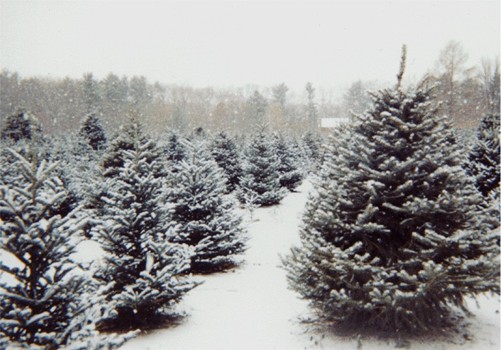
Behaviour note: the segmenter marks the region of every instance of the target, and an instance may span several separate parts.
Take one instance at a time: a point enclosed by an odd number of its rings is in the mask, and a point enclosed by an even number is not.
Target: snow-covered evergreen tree
[[[146,153],[149,161],[156,159],[155,166],[151,169],[153,177],[161,177],[165,175],[165,164],[156,158],[159,157],[160,151],[154,142],[147,142],[148,140],[143,131],[143,129],[137,117],[133,116],[129,120],[121,129],[117,137],[111,141],[111,142],[103,157],[102,164],[104,177],[108,178],[113,178],[119,174],[124,165],[124,151],[130,150],[134,150],[137,142],[148,145],[150,151]]]
[[[82,138],[86,140],[93,150],[98,150],[106,148],[107,140],[106,135],[99,119],[95,114],[89,114],[85,119],[80,130],[80,134]]]
[[[293,191],[301,184],[302,180],[302,175],[298,168],[298,159],[295,154],[292,153],[292,149],[287,142],[282,134],[274,134],[274,147],[277,155],[279,159],[279,165],[278,169],[279,175],[279,181],[281,186],[288,189],[288,190]]]
[[[1,133],[1,139],[6,140],[10,140],[14,142],[21,140],[31,140],[35,138],[41,138],[41,128],[39,123],[35,116],[25,111],[22,110],[12,115],[7,117],[3,122]]]
[[[312,305],[320,317],[357,332],[374,328],[392,332],[430,330],[444,325],[452,305],[464,306],[464,297],[486,292],[499,293],[499,249],[496,244],[497,232],[491,232],[480,206],[481,198],[461,166],[462,158],[449,122],[437,114],[431,104],[429,91],[403,92],[398,88],[393,90],[384,90],[374,95],[374,107],[366,115],[360,116],[354,125],[335,135],[315,184],[315,189],[307,204],[300,233],[302,245],[294,248],[284,262],[290,286]]]
[[[93,150],[89,143],[79,135],[72,134],[51,137],[50,157],[51,161],[58,161],[62,165],[56,171],[70,193],[70,196],[74,202],[87,205],[89,194],[96,190],[96,186],[94,182],[99,172],[99,163],[103,154],[103,150]]]
[[[179,301],[187,292],[197,285],[185,273],[190,269],[190,252],[185,246],[168,242],[167,237],[175,234],[175,226],[168,231],[165,211],[161,201],[162,179],[157,176],[161,159],[156,145],[140,132],[140,125],[130,125],[125,129],[131,131],[129,140],[131,149],[115,150],[122,162],[121,166],[116,168],[115,176],[107,178],[103,187],[102,211],[104,222],[103,226],[97,235],[97,239],[107,253],[105,267],[95,276],[105,284],[114,284],[107,294],[107,299],[115,302],[116,316],[105,324],[111,327],[145,327],[170,312],[169,308]]]
[[[168,136],[168,140],[165,152],[167,157],[168,161],[172,163],[177,163],[184,159],[185,155],[185,150],[181,141],[180,137],[174,132],[170,132]]]
[[[71,256],[82,237],[82,228],[87,225],[89,219],[86,213],[80,208],[61,214],[59,207],[65,200],[67,193],[60,179],[53,175],[58,163],[48,163],[44,160],[38,161],[35,152],[29,153],[28,159],[12,150],[18,172],[18,176],[15,182],[3,182],[0,187],[0,270],[2,274],[0,285],[0,334],[13,342],[34,347],[58,348],[62,346],[69,346],[74,340],[83,341],[93,338],[94,349],[112,345],[117,339],[108,342],[107,337],[100,336],[95,327],[95,323],[89,323],[84,317],[100,300],[92,302],[84,296],[92,292],[93,282],[79,271],[78,265],[74,263]],[[97,309],[93,309],[93,319],[97,323],[103,314]]]
[[[311,162],[307,155],[308,152],[305,152],[305,148],[303,145],[302,141],[295,138],[291,138],[289,146],[291,152],[296,160],[296,164],[303,180],[307,176],[310,169]]]
[[[479,127],[476,140],[470,153],[468,158],[469,162],[468,167],[468,171],[476,178],[476,186],[483,196],[487,197],[492,193],[495,197],[499,198],[500,174],[500,144],[499,140],[500,134],[500,113],[491,113],[484,116]]]
[[[314,163],[320,160],[321,156],[321,141],[319,136],[311,132],[307,132],[303,137],[302,139],[304,147],[304,151],[307,157]]]
[[[273,146],[271,136],[265,132],[264,127],[261,127],[252,138],[245,153],[242,166],[243,174],[240,180],[240,185],[237,192],[237,196],[241,203],[245,203],[245,199],[248,198],[247,192],[253,192],[257,197],[254,204],[261,206],[267,206],[277,204],[285,197],[287,190],[280,186],[280,175],[278,169],[280,165],[280,161]]]
[[[119,334],[107,332],[101,332],[95,331],[107,320],[114,315],[113,303],[108,302],[104,305],[104,297],[107,291],[110,286],[99,285],[89,273],[92,271],[85,271],[84,273],[88,274],[88,285],[92,282],[91,288],[87,288],[87,291],[80,296],[80,308],[82,311],[74,316],[67,327],[65,336],[67,340],[64,350],[106,350],[117,349],[121,346],[128,340],[135,337],[139,333],[137,330]]]
[[[233,192],[239,184],[242,173],[241,162],[240,155],[234,141],[224,132],[220,132],[214,139],[211,148],[212,155],[216,162],[223,170],[227,179],[227,192]]]
[[[178,232],[170,238],[173,242],[183,243],[193,247],[193,255],[191,259],[191,271],[204,273],[222,270],[235,266],[239,261],[239,255],[244,251],[246,238],[244,229],[241,224],[241,217],[235,213],[235,203],[226,194],[226,179],[223,171],[212,158],[208,150],[203,142],[192,143],[186,142],[184,146],[187,152],[184,160],[178,163],[173,164],[166,195],[167,206],[169,210],[169,217],[171,225],[179,227]]]

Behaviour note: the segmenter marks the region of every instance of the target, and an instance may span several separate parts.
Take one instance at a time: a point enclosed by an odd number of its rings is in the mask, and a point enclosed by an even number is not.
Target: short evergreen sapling
[[[93,150],[100,150],[106,148],[107,140],[105,132],[99,119],[95,114],[89,114],[85,119],[80,130],[80,136],[85,140],[86,140]]]
[[[476,186],[484,197],[488,197],[492,194],[494,197],[499,198],[500,174],[500,144],[499,140],[500,130],[500,117],[499,113],[489,113],[484,116],[479,127],[476,140],[469,154],[468,172],[476,178]]]
[[[0,188],[0,270],[3,276],[0,286],[0,335],[16,343],[35,347],[58,348],[62,346],[72,347],[75,341],[88,342],[91,338],[96,350],[116,343],[117,338],[110,342],[96,331],[95,323],[87,322],[86,315],[93,311],[93,320],[97,322],[102,314],[94,305],[102,300],[88,299],[84,295],[91,293],[93,286],[92,280],[84,275],[71,257],[82,237],[82,228],[88,224],[89,219],[86,213],[79,207],[63,214],[59,207],[65,200],[67,193],[60,179],[54,176],[54,170],[58,167],[58,163],[48,163],[44,160],[38,161],[35,153],[28,152],[27,158],[13,151],[19,175],[14,183],[3,182]]]
[[[233,192],[238,187],[242,174],[241,161],[240,156],[234,141],[224,132],[220,132],[214,139],[211,148],[212,155],[216,162],[223,170],[227,179],[227,192]]]
[[[279,172],[280,160],[275,152],[270,135],[265,132],[264,128],[260,128],[250,141],[244,156],[242,168],[243,170],[243,175],[240,180],[239,188],[237,192],[237,198],[244,204],[247,197],[246,192],[253,192],[257,196],[255,204],[261,206],[267,206],[277,204],[285,197],[287,190],[280,186],[280,174]]]
[[[193,248],[193,254],[191,258],[191,271],[204,273],[222,270],[238,265],[240,259],[239,255],[244,251],[246,238],[244,229],[241,224],[241,217],[235,213],[235,203],[226,194],[226,180],[223,172],[212,158],[203,142],[192,143],[186,142],[184,146],[186,150],[186,156],[183,161],[173,164],[166,194],[166,200],[169,211],[170,224],[179,228],[178,232],[170,237],[172,241],[189,245]]]
[[[367,328],[393,332],[432,330],[444,326],[453,305],[464,307],[464,297],[486,292],[499,293],[499,249],[495,242],[498,234],[490,231],[480,206],[481,198],[461,166],[461,155],[450,125],[446,119],[438,116],[430,101],[430,92],[420,90],[405,94],[399,88],[392,90],[384,90],[374,95],[374,108],[365,115],[359,117],[353,126],[337,133],[330,146],[320,173],[314,184],[315,190],[308,200],[300,233],[302,245],[292,249],[292,253],[283,260],[290,286],[312,305],[321,319],[334,322],[357,333]]]
[[[298,157],[292,153],[292,148],[291,148],[282,134],[274,134],[274,145],[276,153],[279,159],[279,164],[278,171],[280,176],[279,181],[281,186],[288,189],[288,190],[293,191],[301,184],[302,180],[302,175],[298,168]]]
[[[196,285],[186,273],[190,267],[190,251],[185,246],[168,242],[167,236],[174,235],[175,227],[168,231],[165,212],[161,201],[162,179],[155,176],[161,159],[155,143],[139,132],[134,132],[131,141],[132,148],[120,150],[121,168],[117,168],[116,175],[105,180],[102,211],[104,223],[96,238],[107,253],[105,266],[95,276],[106,285],[113,284],[107,295],[107,300],[115,302],[115,317],[107,321],[103,327],[121,328],[134,327],[149,327],[171,313],[170,308]],[[139,126],[134,127],[128,126],[129,130],[140,130]]]

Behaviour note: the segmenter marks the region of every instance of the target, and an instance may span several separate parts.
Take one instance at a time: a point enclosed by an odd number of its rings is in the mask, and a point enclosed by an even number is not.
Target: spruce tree
[[[170,308],[176,303],[190,290],[197,285],[188,277],[183,275],[190,269],[190,252],[186,247],[168,242],[167,237],[175,234],[175,226],[169,232],[166,214],[161,201],[162,187],[162,178],[157,176],[161,161],[156,145],[142,134],[140,125],[128,125],[126,130],[131,130],[129,142],[132,148],[119,150],[117,155],[122,164],[111,178],[104,170],[108,176],[103,187],[102,212],[104,223],[96,238],[107,253],[105,267],[95,275],[102,283],[111,285],[106,298],[115,302],[116,316],[106,322],[104,327],[147,327],[171,313]]]
[[[171,225],[179,228],[177,233],[170,238],[173,242],[187,244],[193,248],[193,254],[191,258],[191,271],[204,273],[218,271],[230,268],[239,263],[239,256],[245,249],[246,235],[241,224],[242,218],[235,213],[235,204],[226,194],[226,181],[223,171],[212,158],[203,142],[192,143],[186,142],[184,146],[187,153],[183,161],[173,164],[166,194],[167,207],[169,208],[169,217]]]
[[[148,140],[143,131],[142,126],[136,117],[132,116],[126,124],[121,129],[117,137],[112,140],[106,152],[103,156],[102,164],[103,170],[103,176],[107,178],[112,178],[118,175],[124,165],[124,151],[130,151],[135,149],[137,142],[148,145],[149,149],[147,153],[148,161],[151,161],[159,157],[160,151],[154,142],[147,142]],[[152,170],[153,177],[161,177],[165,175],[163,162],[157,160]]]
[[[89,143],[78,134],[68,134],[70,135],[57,136],[51,137],[50,158],[53,161],[58,161],[62,165],[56,171],[68,190],[74,203],[87,204],[88,194],[94,192],[96,188],[94,181],[98,175],[99,171],[99,163],[103,154],[103,150],[94,150]]]
[[[500,117],[499,113],[490,113],[483,117],[477,133],[477,138],[470,153],[468,158],[469,162],[467,166],[469,173],[475,177],[476,181],[476,186],[484,197],[488,197],[492,194],[499,199],[500,173],[500,145],[499,141],[500,129]]]
[[[250,192],[256,197],[254,203],[260,206],[267,206],[277,204],[285,197],[287,191],[280,186],[280,175],[278,169],[280,165],[280,161],[275,152],[270,135],[266,133],[262,126],[252,138],[245,154],[242,168],[243,170],[243,175],[240,180],[240,187],[237,192],[238,198],[243,204],[248,197]]]
[[[168,138],[168,142],[165,150],[167,158],[169,162],[174,163],[179,162],[184,159],[185,155],[185,151],[182,143],[181,142],[180,137],[174,132],[170,132]]]
[[[213,158],[225,173],[227,180],[227,192],[229,193],[234,191],[239,184],[242,172],[240,156],[234,141],[222,131],[214,139],[211,148]]]
[[[3,123],[2,128],[1,135],[1,139],[10,141],[17,142],[21,140],[31,140],[35,138],[41,138],[41,128],[37,119],[31,114],[22,110],[12,115],[7,117]]]
[[[298,168],[298,160],[294,154],[292,153],[292,149],[287,142],[282,134],[274,134],[274,145],[276,153],[279,159],[279,165],[278,169],[280,185],[288,190],[293,191],[301,184],[302,180],[302,175]]]
[[[399,88],[381,91],[374,95],[374,107],[365,115],[359,116],[354,125],[335,134],[315,184],[315,190],[308,200],[300,233],[302,245],[294,248],[284,262],[290,286],[309,302],[321,318],[358,333],[366,328],[394,332],[432,330],[445,324],[452,305],[465,307],[465,297],[487,292],[499,293],[499,249],[496,243],[497,232],[490,232],[480,208],[481,198],[461,166],[462,158],[449,121],[438,115],[430,102],[430,92],[420,90],[404,94]]]
[[[106,148],[107,140],[106,135],[100,121],[95,114],[89,114],[85,119],[80,130],[80,134],[82,138],[86,140],[93,150],[98,150]]]
[[[321,142],[319,137],[313,133],[311,132],[307,132],[303,137],[303,143],[305,148],[305,152],[312,162],[315,162],[319,160],[321,156]]]
[[[79,207],[62,215],[59,207],[68,194],[61,181],[54,173],[59,163],[48,163],[44,160],[39,161],[35,152],[28,152],[28,158],[12,151],[18,171],[16,182],[2,182],[0,189],[0,270],[2,274],[0,285],[0,334],[12,342],[32,347],[41,346],[52,349],[66,346],[70,348],[77,342],[87,343],[92,338],[94,349],[110,346],[114,343],[118,346],[116,339],[110,343],[106,337],[101,337],[96,330],[96,324],[103,315],[96,304],[101,302],[92,281],[71,258],[82,236],[82,228],[89,223],[89,216]],[[89,313],[93,313],[93,321],[88,319]],[[87,299],[90,294],[98,298]]]

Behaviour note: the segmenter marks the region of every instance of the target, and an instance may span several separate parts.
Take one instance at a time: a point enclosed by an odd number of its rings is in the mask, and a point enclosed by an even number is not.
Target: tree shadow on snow
[[[99,331],[106,333],[116,333],[121,334],[136,330],[140,330],[141,333],[145,334],[155,330],[171,328],[176,327],[182,324],[188,315],[183,313],[177,313],[163,314],[159,313],[140,320],[130,317],[124,317],[104,320],[98,327]]]
[[[396,348],[407,348],[411,347],[411,343],[420,343],[425,344],[440,343],[465,344],[475,338],[470,329],[475,317],[471,312],[458,310],[449,315],[441,324],[437,324],[434,328],[425,332],[397,331],[382,331],[377,329],[365,328],[361,328],[354,325],[344,325],[329,321],[321,320],[314,317],[309,317],[298,320],[302,325],[306,327],[305,333],[310,335],[310,340],[317,345],[326,338],[340,338],[346,341],[352,341],[357,343],[357,350],[363,349],[365,342],[377,341],[378,342],[386,342],[388,346]]]

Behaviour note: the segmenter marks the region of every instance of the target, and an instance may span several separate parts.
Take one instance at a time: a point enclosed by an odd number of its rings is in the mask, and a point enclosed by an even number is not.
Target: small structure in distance
[[[328,118],[321,118],[320,123],[320,128],[321,132],[328,132],[332,131],[332,129],[336,128],[344,124],[346,124],[350,122],[350,118],[344,117],[332,117]]]

